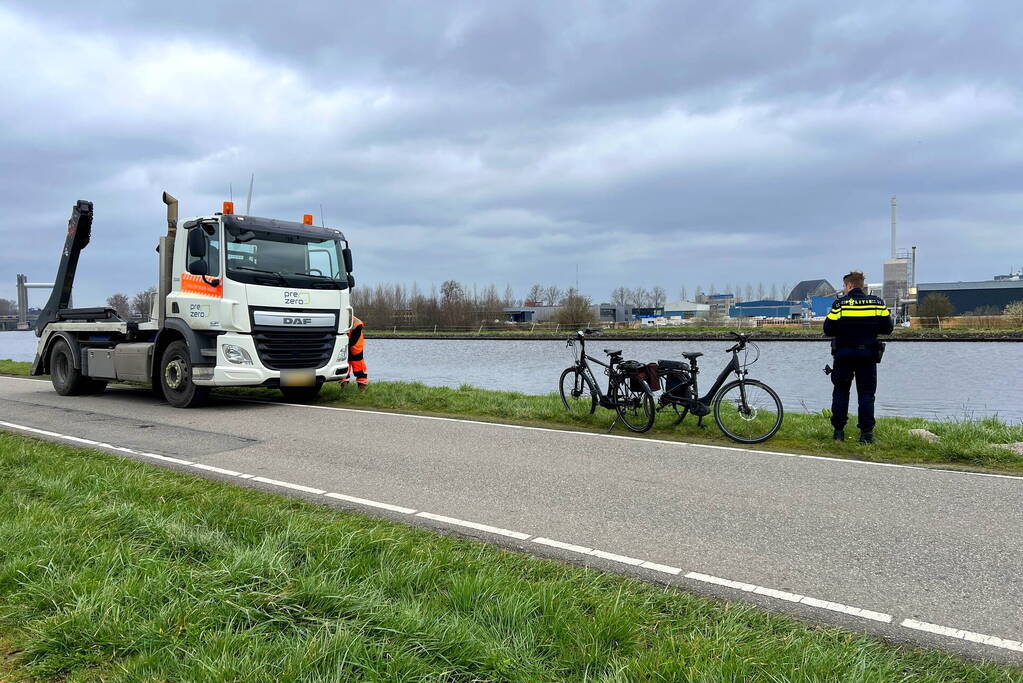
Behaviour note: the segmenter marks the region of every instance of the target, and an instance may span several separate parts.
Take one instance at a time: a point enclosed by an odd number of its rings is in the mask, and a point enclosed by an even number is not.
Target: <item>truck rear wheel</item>
[[[174,341],[167,346],[162,355],[160,366],[159,382],[164,396],[168,403],[174,407],[181,408],[189,408],[201,406],[208,398],[210,391],[208,387],[196,386],[192,380],[192,365],[187,344],[183,341]]]
[[[51,350],[49,364],[52,384],[55,390],[59,395],[70,396],[101,392],[105,389],[107,382],[103,380],[90,379],[74,366],[74,360],[70,346],[64,339],[58,339]]]

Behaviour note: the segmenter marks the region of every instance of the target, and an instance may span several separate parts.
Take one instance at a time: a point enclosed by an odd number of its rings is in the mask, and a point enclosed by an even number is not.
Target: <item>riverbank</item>
[[[830,342],[818,328],[789,327],[751,328],[694,327],[628,328],[602,331],[595,339],[605,341],[732,341],[731,331],[747,334],[757,341],[803,341]],[[541,340],[566,339],[574,330],[570,327],[554,329],[485,329],[453,331],[403,330],[396,328],[366,329],[367,337],[382,339],[506,340]],[[925,329],[897,328],[885,341],[946,342],[1023,342],[1023,329]]]
[[[877,444],[867,445],[857,443],[853,417],[846,442],[836,443],[831,439],[832,429],[825,413],[808,414],[789,412],[776,437],[753,448],[819,456],[1023,475],[1023,455],[1006,448],[1005,444],[1023,442],[1023,423],[1009,424],[995,418],[934,421],[917,418],[879,418],[875,430]],[[358,392],[354,385],[344,388],[335,383],[325,385],[317,402],[323,405],[404,412],[562,429],[605,432],[613,419],[612,412],[599,408],[595,414],[578,416],[566,413],[557,395],[536,396],[513,392],[491,391],[468,386],[458,388],[438,387],[408,382],[372,382],[365,393]],[[651,431],[637,437],[741,447],[723,436],[709,417],[705,419],[706,428],[699,428],[692,416],[677,428],[671,425],[674,414],[660,413]],[[219,394],[275,401],[283,400],[279,391],[264,389],[223,389]],[[0,360],[0,374],[27,375],[31,364]],[[925,429],[938,436],[938,441],[931,442],[909,433],[909,429]],[[614,433],[630,435],[622,426]]]
[[[96,452],[0,433],[0,654],[4,679],[245,680],[674,680],[683,672],[688,680],[1021,681],[1021,670],[891,645],[834,628],[817,628],[743,604],[712,600],[616,576],[245,488],[176,473]]]

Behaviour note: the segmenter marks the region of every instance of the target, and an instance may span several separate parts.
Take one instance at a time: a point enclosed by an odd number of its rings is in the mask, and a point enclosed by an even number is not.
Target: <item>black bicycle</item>
[[[731,360],[721,372],[710,390],[703,396],[699,396],[697,359],[704,354],[700,352],[685,352],[681,355],[689,362],[664,360],[657,361],[657,369],[665,389],[658,398],[659,410],[672,409],[678,416],[673,424],[678,425],[691,413],[699,418],[698,424],[702,426],[703,417],[713,412],[715,422],[726,436],[736,442],[750,444],[763,442],[775,435],[780,428],[783,418],[782,402],[774,390],[761,381],[748,379],[749,369],[760,357],[759,347],[745,335],[731,332],[738,342],[725,352],[732,354]],[[734,373],[736,379],[726,384],[729,376]],[[753,360],[748,359],[751,349],[755,353]],[[739,353],[745,354],[740,362]]]
[[[651,382],[659,389],[659,380],[656,369],[635,361],[623,360],[621,350],[603,350],[608,357],[607,364],[585,353],[586,336],[596,334],[595,330],[588,329],[577,333],[568,339],[567,346],[571,349],[573,365],[564,370],[559,379],[560,394],[564,407],[571,413],[582,415],[594,413],[598,405],[616,412],[616,417],[608,431],[612,431],[619,418],[632,432],[643,433],[652,427],[656,414]],[[603,393],[587,361],[593,362],[603,367],[608,380],[607,394]]]

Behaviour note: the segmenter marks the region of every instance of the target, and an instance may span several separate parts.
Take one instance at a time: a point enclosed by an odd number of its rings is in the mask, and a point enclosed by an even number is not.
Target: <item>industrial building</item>
[[[504,314],[509,322],[520,323],[540,323],[548,321],[555,317],[562,307],[558,306],[521,306],[519,307],[508,307],[503,310]]]
[[[698,295],[696,301],[701,304],[705,304],[709,306],[709,317],[712,319],[720,319],[728,317],[729,311],[731,306],[736,303],[737,297],[732,293],[723,293],[719,294],[704,294]]]
[[[683,320],[696,318],[707,319],[710,315],[711,308],[709,304],[686,301],[677,301],[665,305],[664,310],[664,316],[670,320]]]
[[[825,279],[818,279],[814,280],[807,280],[799,282],[791,291],[786,300],[794,302],[809,302],[816,297],[833,297],[837,294],[837,290]]]
[[[961,314],[985,307],[994,307],[1001,310],[1010,303],[1023,300],[1023,277],[1017,274],[1014,276],[1003,276],[999,279],[984,281],[932,283],[919,283],[917,287],[918,302],[923,302],[929,294],[943,294],[949,298],[956,314]]]
[[[808,305],[802,302],[767,300],[734,303],[729,309],[729,317],[736,318],[772,318],[801,319],[805,317],[810,317],[812,311]]]

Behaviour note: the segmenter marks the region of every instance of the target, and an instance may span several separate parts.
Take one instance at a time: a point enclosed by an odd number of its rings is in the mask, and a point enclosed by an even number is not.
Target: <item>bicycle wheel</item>
[[[653,425],[656,414],[655,404],[652,393],[646,383],[642,382],[643,390],[632,390],[628,377],[616,380],[612,380],[610,390],[612,399],[619,417],[630,431],[641,433],[648,431]]]
[[[724,434],[734,441],[747,444],[760,443],[772,437],[780,428],[783,418],[783,405],[775,391],[765,384],[756,380],[738,380],[725,385],[716,395],[713,400],[713,412],[715,421]]]
[[[562,372],[559,382],[559,389],[562,402],[565,408],[569,413],[580,416],[594,413],[598,403],[597,393],[596,389],[585,374],[576,367],[570,367]]]

